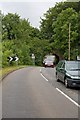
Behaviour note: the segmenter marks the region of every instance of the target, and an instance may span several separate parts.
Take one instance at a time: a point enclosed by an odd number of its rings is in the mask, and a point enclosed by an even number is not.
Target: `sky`
[[[40,16],[42,19],[44,12],[45,14],[48,9],[49,11],[49,8],[54,7],[54,4],[55,6],[56,2],[60,2],[63,0],[20,0],[22,1],[18,0],[0,0],[0,8],[3,14],[12,13],[16,13],[21,16],[21,18],[29,19],[30,24],[34,27],[35,27],[39,28],[40,24]]]

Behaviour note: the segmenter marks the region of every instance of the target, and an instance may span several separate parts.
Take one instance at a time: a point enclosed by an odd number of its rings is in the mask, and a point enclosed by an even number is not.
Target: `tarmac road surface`
[[[49,83],[52,83],[47,80],[49,79],[45,79],[43,75],[43,72],[45,68],[37,67],[27,67],[22,69],[12,72],[14,73],[9,74],[6,78],[5,77],[2,83],[2,117],[5,118],[78,118],[78,107],[77,105],[62,94],[60,92],[55,86],[55,76],[53,77],[54,85]],[[44,75],[47,74],[47,68],[46,71],[45,70]],[[55,71],[56,70],[52,69],[54,74]],[[51,69],[49,70],[48,68],[48,74]],[[49,76],[50,74],[47,76],[51,77],[53,76]]]

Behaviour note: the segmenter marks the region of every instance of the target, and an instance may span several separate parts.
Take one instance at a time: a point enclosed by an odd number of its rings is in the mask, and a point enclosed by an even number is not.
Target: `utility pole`
[[[68,52],[68,59],[70,62],[70,35],[71,23],[69,23],[69,36],[68,47],[69,51]]]

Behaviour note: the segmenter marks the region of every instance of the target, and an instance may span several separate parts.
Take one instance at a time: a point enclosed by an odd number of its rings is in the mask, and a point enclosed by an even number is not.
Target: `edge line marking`
[[[55,89],[58,91],[68,99],[77,106],[80,107],[80,105],[68,96],[59,89],[57,88]]]
[[[80,105],[67,95],[58,88],[56,88],[56,90],[66,97],[68,99],[78,107],[80,107]],[[43,78],[47,81],[49,80],[45,77],[44,76],[41,72],[41,70],[40,68],[40,73]]]

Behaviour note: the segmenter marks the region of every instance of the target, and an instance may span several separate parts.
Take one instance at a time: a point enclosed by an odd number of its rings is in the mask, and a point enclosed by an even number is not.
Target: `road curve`
[[[45,79],[41,76],[40,69],[42,68],[38,67],[28,67],[16,71],[10,74],[3,80],[2,87],[2,117],[5,118],[78,118],[78,107],[69,100],[64,96],[57,91],[56,88],[51,85],[48,81],[44,80]]]

